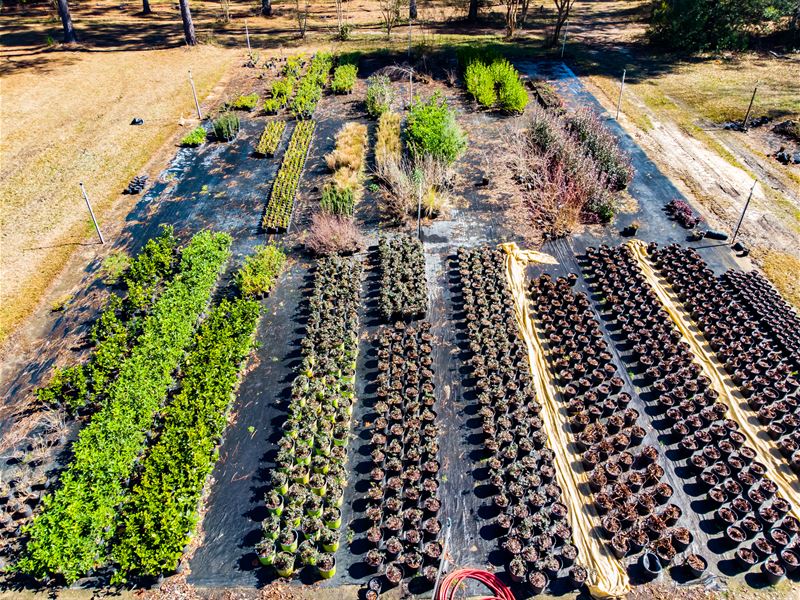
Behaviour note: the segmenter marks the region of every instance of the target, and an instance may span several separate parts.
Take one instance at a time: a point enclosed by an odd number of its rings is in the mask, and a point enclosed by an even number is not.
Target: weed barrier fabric
[[[514,242],[500,245],[506,253],[506,268],[508,283],[515,300],[515,311],[521,334],[527,344],[530,367],[536,395],[542,405],[542,419],[551,448],[555,452],[556,476],[567,504],[570,523],[573,529],[573,541],[578,550],[578,561],[584,564],[590,572],[587,588],[594,599],[622,598],[630,592],[631,588],[627,573],[621,562],[609,553],[592,533],[594,509],[579,488],[588,485],[588,480],[580,464],[580,458],[570,450],[570,440],[566,430],[567,425],[556,403],[556,392],[552,385],[545,361],[543,347],[537,335],[527,307],[525,267],[530,262],[554,264],[555,260],[550,255],[529,251],[520,251]]]
[[[738,391],[728,385],[725,381],[722,367],[716,357],[706,350],[706,342],[694,330],[689,319],[679,307],[680,303],[667,288],[659,277],[650,261],[645,243],[640,240],[632,240],[628,245],[647,282],[654,291],[672,320],[690,346],[705,375],[709,377],[713,387],[719,394],[719,399],[727,405],[729,417],[737,423],[748,443],[757,452],[757,460],[766,466],[766,476],[775,482],[784,498],[792,504],[790,514],[800,519],[800,484],[797,477],[781,459],[775,444],[759,436],[757,431],[751,424],[747,414],[741,408],[744,399]]]

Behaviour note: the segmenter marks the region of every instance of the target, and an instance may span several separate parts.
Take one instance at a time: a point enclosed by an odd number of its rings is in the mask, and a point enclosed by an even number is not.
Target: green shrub
[[[206,141],[207,133],[203,126],[198,126],[181,139],[180,145],[187,147],[195,147],[201,145]]]
[[[285,231],[288,227],[290,221],[294,203],[294,199],[313,134],[316,123],[312,119],[297,122],[284,155],[278,172],[274,180],[269,199],[261,225],[268,231]]]
[[[240,96],[236,99],[228,104],[228,107],[235,110],[245,110],[249,111],[253,109],[257,106],[259,99],[258,93],[254,93]]]
[[[228,408],[244,361],[253,346],[253,338],[261,307],[254,300],[234,300],[223,300],[212,310],[195,337],[195,344],[184,362],[181,388],[174,400],[163,409],[163,422],[160,435],[143,460],[141,475],[122,505],[118,522],[120,534],[113,549],[113,558],[120,566],[112,581],[121,582],[132,574],[153,576],[176,568],[189,534],[194,530],[198,516],[198,502],[205,482],[216,460],[215,447],[226,426]]]
[[[280,99],[276,98],[269,98],[264,101],[263,107],[264,111],[270,115],[276,115],[284,103]]]
[[[264,296],[269,293],[286,264],[286,257],[283,251],[271,244],[256,247],[254,255],[246,258],[243,265],[236,275],[236,283],[243,296],[257,298]]]
[[[446,99],[438,91],[425,101],[417,98],[410,108],[406,130],[409,148],[415,157],[420,157],[428,155],[447,164],[451,164],[463,154],[467,146],[466,134],[456,122],[455,113],[448,105]]]
[[[238,116],[231,112],[223,112],[218,118],[213,121],[212,126],[215,137],[218,141],[232,141],[237,135],[240,128],[240,121]]]
[[[271,93],[273,98],[278,100],[285,104],[294,91],[294,80],[287,77],[274,81],[271,87]]]
[[[467,91],[479,104],[485,107],[493,107],[497,101],[497,94],[495,88],[495,82],[491,71],[483,62],[477,61],[472,61],[468,65],[465,71],[464,79]]]
[[[335,70],[331,84],[331,89],[334,93],[338,94],[351,93],[355,85],[357,77],[357,67],[351,63],[338,66]]]
[[[367,112],[369,116],[376,119],[389,110],[394,99],[395,95],[390,79],[387,76],[379,75],[370,77],[367,81],[366,104]]]
[[[124,272],[130,265],[130,257],[123,251],[118,251],[112,253],[103,260],[100,270],[100,275],[106,285],[115,285],[119,280]]]
[[[181,253],[181,268],[142,324],[142,332],[129,356],[120,364],[118,373],[109,386],[106,403],[81,432],[73,447],[73,459],[61,476],[58,489],[44,498],[41,511],[25,529],[29,539],[23,555],[13,568],[38,578],[60,574],[69,584],[104,563],[109,540],[115,535],[119,519],[117,510],[125,495],[125,481],[133,474],[137,458],[142,455],[154,415],[163,405],[170,386],[174,384],[174,375],[192,341],[199,316],[205,310],[218,276],[229,255],[230,236],[205,231],[196,235]]]
[[[66,368],[56,368],[47,386],[39,387],[35,393],[37,398],[41,403],[51,405],[62,405],[73,411],[85,405],[89,395],[89,391],[86,372],[82,364]]]
[[[522,113],[528,103],[528,95],[524,85],[520,79],[519,74],[510,62],[506,60],[497,60],[491,64],[490,69],[495,84],[498,90],[498,100],[500,108],[505,111],[511,113]]]

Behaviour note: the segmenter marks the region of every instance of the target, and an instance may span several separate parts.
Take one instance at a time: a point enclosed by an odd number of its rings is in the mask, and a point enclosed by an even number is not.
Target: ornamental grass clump
[[[401,126],[401,118],[400,114],[388,111],[379,116],[376,132],[375,153],[375,161],[379,176],[382,167],[391,161],[398,161],[402,155]]]
[[[358,123],[346,123],[336,135],[336,142],[334,150],[325,156],[326,165],[334,173],[323,189],[321,207],[328,213],[340,215],[352,216],[356,202],[363,196],[363,178],[367,141],[367,130],[366,125]]]
[[[580,109],[566,119],[568,127],[577,137],[594,160],[600,170],[607,175],[610,184],[617,190],[624,189],[629,183],[633,173],[630,158],[627,153],[620,149],[618,139],[608,130],[590,109]]]
[[[219,141],[231,141],[236,138],[240,129],[240,121],[238,116],[231,112],[224,112],[212,122],[212,128],[214,132],[215,139]]]
[[[468,93],[482,106],[488,108],[497,108],[509,113],[522,113],[527,105],[529,100],[527,92],[518,72],[506,59],[496,59],[490,63],[475,59],[468,63],[463,76]]]
[[[396,96],[395,92],[391,85],[391,81],[388,76],[382,75],[372,75],[367,81],[366,103],[367,113],[371,118],[376,119],[391,109],[391,105]]]

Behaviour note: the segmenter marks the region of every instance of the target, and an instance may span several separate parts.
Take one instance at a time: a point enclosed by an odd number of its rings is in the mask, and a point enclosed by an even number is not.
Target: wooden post
[[[621,86],[619,95],[617,108],[615,120],[618,120],[621,105],[621,101],[625,83],[626,70],[624,68],[621,82]]]
[[[753,184],[745,204],[739,220],[734,232],[731,240],[731,244],[735,243],[736,238],[743,221],[746,212],[748,208],[754,192],[754,190],[758,182],[757,183],[757,179]]]
[[[101,244],[105,243],[97,221],[84,186],[83,182],[79,182],[80,187],[92,220],[97,233]]]
[[[192,77],[191,68],[188,72],[189,74],[189,79],[191,86],[196,107],[197,115],[199,120],[202,120],[202,116],[200,107],[199,102],[197,97],[195,85]]]
[[[754,101],[760,81],[761,80],[757,81],[753,91],[749,105],[743,122],[742,128],[745,132],[747,129],[748,123]]]

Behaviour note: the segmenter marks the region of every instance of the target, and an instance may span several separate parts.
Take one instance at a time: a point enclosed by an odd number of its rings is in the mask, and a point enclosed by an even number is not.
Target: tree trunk
[[[58,10],[62,23],[64,31],[64,43],[72,43],[77,42],[77,35],[73,26],[67,0],[58,0]]]
[[[469,4],[469,8],[468,19],[471,23],[477,21],[478,15],[478,0],[470,0]]]
[[[193,46],[197,44],[196,36],[194,27],[188,2],[188,0],[179,0],[181,14],[183,25],[185,40],[188,45]]]
[[[416,0],[409,0],[409,18],[413,20],[417,19],[417,5]]]
[[[272,16],[272,9],[271,0],[261,0],[261,14],[264,16]]]
[[[143,0],[143,14],[148,15],[146,14],[151,14],[152,12],[150,5],[149,0]]]

